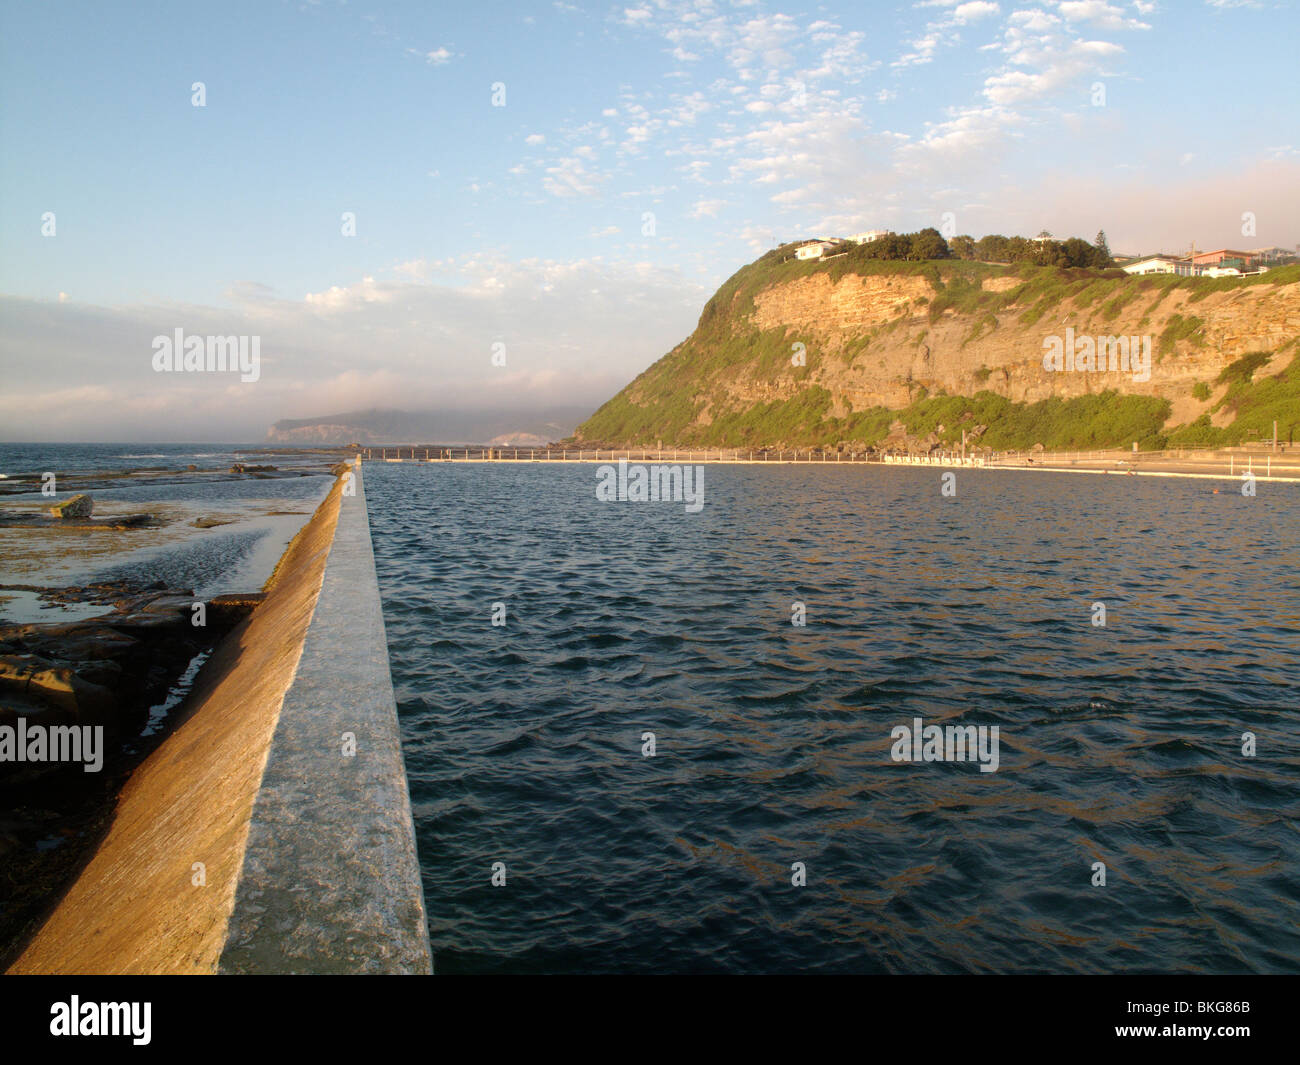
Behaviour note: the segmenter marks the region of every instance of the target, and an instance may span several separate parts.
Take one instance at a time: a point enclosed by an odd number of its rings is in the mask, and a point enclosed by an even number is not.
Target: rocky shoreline
[[[194,681],[193,665],[207,657],[226,633],[253,610],[262,594],[222,595],[202,603],[202,625],[193,624],[199,615],[192,591],[155,584],[147,588],[119,583],[41,591],[50,600],[105,606],[107,613],[81,621],[0,625],[0,730],[46,726],[102,728],[102,769],[89,773],[81,762],[0,761],[0,960],[7,955],[34,929],[66,883],[94,849],[111,819],[117,792],[136,764],[163,739],[181,717],[183,696]]]
[[[176,466],[138,467],[103,470],[66,470],[58,473],[58,492],[61,497],[70,492],[86,492],[144,485],[163,486],[229,480],[233,477],[245,477],[266,480],[318,476],[351,453],[344,449],[316,449],[297,453],[291,460],[293,465],[284,466],[283,451],[266,451],[267,457],[275,456],[281,461],[278,465],[237,462],[229,467],[200,467],[191,463],[182,469]],[[0,497],[38,494],[45,483],[46,473],[30,472],[8,472],[0,482]],[[261,455],[262,451],[250,450],[242,454]],[[41,499],[48,504],[53,500]]]

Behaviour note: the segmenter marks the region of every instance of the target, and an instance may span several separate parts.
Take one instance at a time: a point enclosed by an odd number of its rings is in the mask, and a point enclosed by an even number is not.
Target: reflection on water
[[[1299,963],[1300,727],[1297,723],[1300,490],[1269,485],[1253,500],[1190,481],[958,471],[956,499],[941,498],[938,470],[707,467],[705,509],[595,501],[595,467],[373,466],[365,476],[437,967],[440,971],[1294,971]],[[1000,768],[890,760],[890,730],[915,719],[1000,727]],[[792,602],[806,604],[807,627],[791,626]],[[492,862],[505,862],[507,886],[490,885]],[[807,886],[792,887],[792,863],[806,863]],[[1243,732],[1257,735],[1257,756],[1242,757]],[[1106,627],[1091,624],[1093,602],[1107,604]],[[1106,863],[1107,886],[1092,887],[1094,862]],[[656,757],[642,756],[643,733],[656,734]],[[491,626],[495,602],[506,603],[507,625]]]
[[[25,624],[34,622],[47,623],[75,622],[101,616],[112,611],[111,606],[74,602],[67,603],[50,601],[41,598],[38,592],[22,589],[0,588],[0,618],[10,623]]]

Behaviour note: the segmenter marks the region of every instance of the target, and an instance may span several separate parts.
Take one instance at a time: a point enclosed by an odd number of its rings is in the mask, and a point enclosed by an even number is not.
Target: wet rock
[[[149,513],[138,513],[122,516],[95,523],[97,527],[101,525],[107,525],[117,529],[126,529],[159,524],[155,516]]]
[[[243,621],[266,598],[265,593],[256,593],[232,593],[216,596],[208,601],[207,608],[209,621],[229,628]]]
[[[0,689],[0,727],[15,727],[20,716],[33,721],[50,709],[45,704],[16,689]],[[8,768],[4,763],[0,763],[0,780],[4,779],[4,769]],[[47,719],[39,718],[43,722]]]
[[[98,619],[102,624],[134,637],[139,637],[142,631],[158,631],[190,625],[192,606],[196,600],[191,590],[177,589],[163,595],[147,594],[122,598],[114,604],[115,612]]]
[[[139,513],[107,518],[95,518],[87,516],[76,516],[66,512],[60,515],[56,506],[45,513],[25,511],[15,512],[0,512],[0,526],[19,526],[27,528],[69,530],[102,529],[108,528],[120,530],[159,524],[153,514]],[[83,498],[89,500],[88,496],[79,496],[67,501],[69,505]]]
[[[74,666],[77,676],[89,683],[114,691],[120,686],[123,676],[123,668],[114,660],[105,660],[98,662],[83,662]]]
[[[29,653],[27,654],[10,654],[0,655],[0,689],[24,691],[32,674],[40,670],[48,668],[54,663],[41,656]]]
[[[192,593],[180,593],[161,596],[152,599],[142,606],[141,610],[146,613],[159,613],[172,614],[177,613],[188,614],[195,600]]]
[[[47,659],[33,655],[0,655],[0,698],[10,695],[17,695],[63,711],[67,715],[84,723],[92,721],[103,723],[116,706],[116,699],[108,688],[84,679],[71,667],[54,665]]]
[[[253,473],[272,472],[276,470],[276,467],[272,465],[256,465],[237,463],[229,467],[229,472],[238,474]]]
[[[179,613],[169,612],[150,612],[141,610],[113,617],[112,621],[113,627],[136,637],[144,638],[142,634],[178,628],[189,624],[187,618]]]
[[[204,517],[199,517],[190,524],[197,528],[206,529],[224,525],[233,524],[233,520]]]
[[[56,667],[33,673],[28,684],[27,692],[46,703],[72,713],[81,724],[106,723],[118,703],[112,692],[106,688],[83,679],[70,667]]]
[[[47,508],[52,516],[59,519],[88,518],[92,515],[93,501],[92,497],[83,493],[79,493],[64,501]]]
[[[132,650],[139,641],[96,620],[89,622],[77,622],[54,626],[24,626],[30,631],[21,636],[23,644],[39,654],[76,662],[100,662],[115,659]]]

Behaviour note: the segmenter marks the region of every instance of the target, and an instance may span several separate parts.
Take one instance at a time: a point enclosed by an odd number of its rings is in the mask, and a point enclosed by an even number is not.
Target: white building
[[[849,239],[858,244],[866,244],[874,241],[893,232],[889,230],[876,230],[875,229],[852,235]]]
[[[818,259],[842,241],[834,239],[821,239],[802,245],[796,249],[795,257],[801,260]]]
[[[1202,272],[1202,268],[1192,264],[1189,260],[1170,256],[1159,255],[1139,259],[1124,266],[1123,270],[1129,275],[1164,274],[1177,274],[1183,276],[1193,276]]]

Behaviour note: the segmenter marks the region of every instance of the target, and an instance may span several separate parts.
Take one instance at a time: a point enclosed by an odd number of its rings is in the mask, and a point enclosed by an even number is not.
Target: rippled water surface
[[[594,465],[368,465],[364,474],[414,807],[435,964],[438,971],[1297,971],[1300,967],[1300,486],[1261,486],[1253,500],[1218,482],[959,470],[956,498],[942,499],[937,468],[707,467],[703,512],[675,504],[598,503]],[[967,764],[892,762],[890,730],[918,716],[928,724],[999,725],[1001,762],[995,773]],[[791,625],[793,602],[806,603],[807,627]],[[490,885],[493,862],[506,863],[506,886]],[[792,863],[806,863],[807,886],[792,886]],[[1092,626],[1092,603],[1105,602],[1107,626]],[[642,733],[655,733],[657,756],[642,756]],[[1106,863],[1107,885],[1092,886],[1094,862]],[[1245,731],[1257,735],[1258,754],[1242,756]],[[507,625],[491,625],[495,602],[506,603]]]

